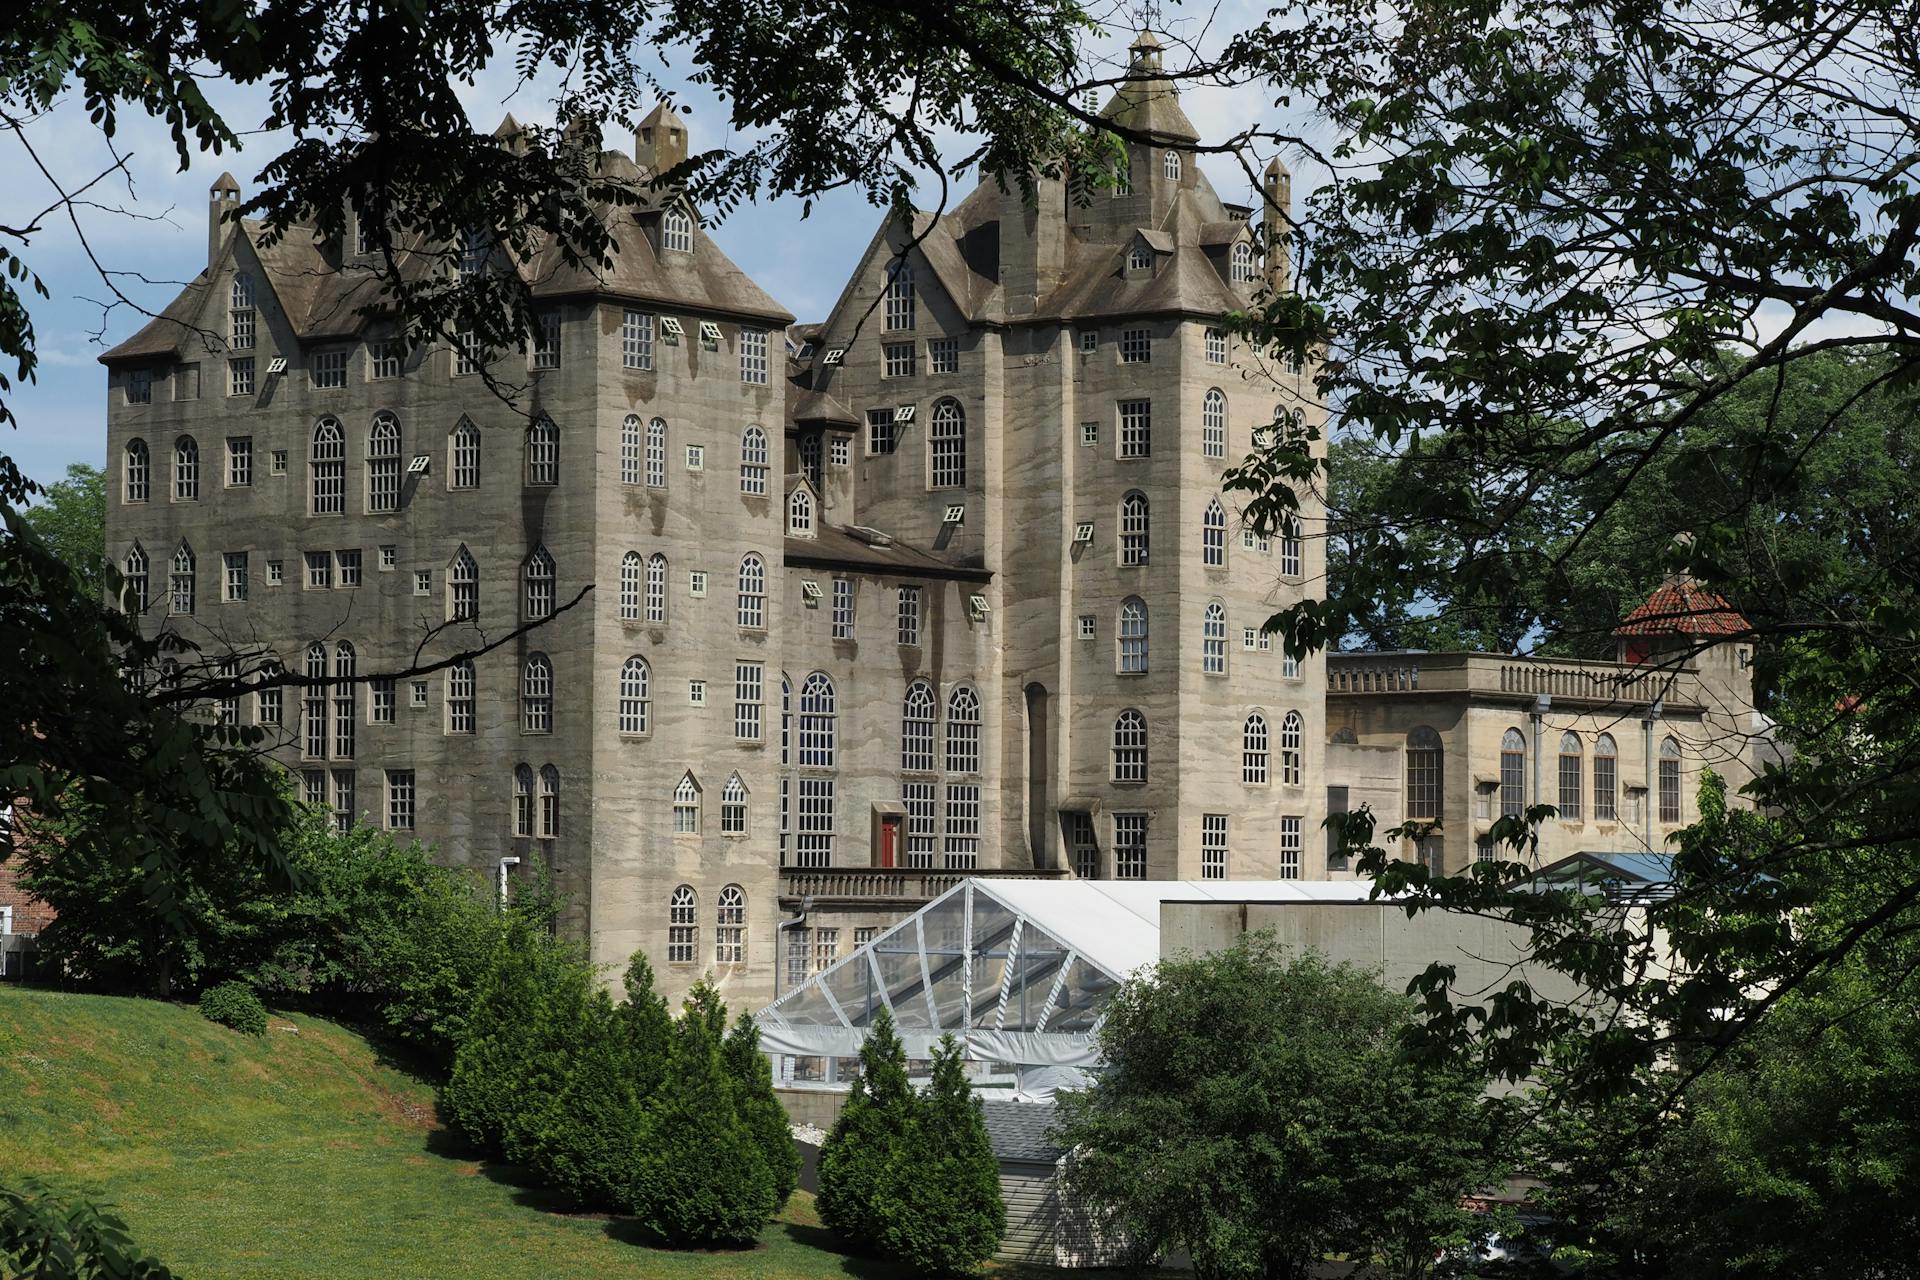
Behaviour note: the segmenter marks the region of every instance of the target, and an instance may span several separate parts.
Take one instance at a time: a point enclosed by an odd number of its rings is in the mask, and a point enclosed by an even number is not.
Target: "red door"
[[[900,819],[896,816],[884,816],[881,822],[879,855],[877,865],[882,868],[892,868],[896,866],[898,844],[900,829]]]

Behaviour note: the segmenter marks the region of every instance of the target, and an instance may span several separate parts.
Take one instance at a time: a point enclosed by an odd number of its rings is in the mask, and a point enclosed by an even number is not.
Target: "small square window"
[[[1261,652],[1267,652],[1271,651],[1272,645],[1272,638],[1270,634],[1263,631],[1258,635],[1258,650]]]
[[[699,324],[702,348],[708,351],[718,351],[722,336],[720,330],[716,323],[704,321]]]
[[[689,704],[698,707],[706,705],[706,681],[698,679],[689,680]]]
[[[275,475],[286,475],[288,468],[288,451],[284,449],[271,450],[270,472]]]
[[[401,345],[396,341],[389,340],[370,343],[367,349],[369,380],[390,379],[400,377],[402,370]]]
[[[846,466],[850,464],[851,454],[851,438],[846,436],[836,436],[831,439],[830,446],[830,462],[836,466]]]
[[[883,344],[883,376],[888,378],[909,377],[914,376],[916,359],[915,344],[909,342]]]
[[[1097,352],[1099,335],[1096,329],[1088,329],[1081,332],[1079,336],[1079,350],[1084,355],[1089,355]]]
[[[279,559],[269,559],[266,563],[266,576],[267,584],[271,587],[277,587],[282,585],[284,580],[284,568],[283,561]]]
[[[391,571],[396,567],[397,555],[397,547],[390,544],[379,546],[379,570],[384,571]]]
[[[1255,650],[1258,633],[1256,629],[1251,627],[1245,627],[1243,631],[1243,649],[1250,652]]]
[[[665,316],[660,318],[660,329],[664,344],[670,346],[679,346],[684,329],[675,317]]]
[[[310,376],[313,387],[321,389],[337,389],[346,387],[347,352],[343,350],[315,352],[310,369]]]
[[[125,399],[127,404],[150,404],[152,400],[152,369],[138,369],[129,372],[125,385]]]
[[[1090,641],[1097,638],[1097,619],[1095,615],[1079,615],[1077,622],[1077,635],[1080,640]]]
[[[431,594],[432,588],[432,575],[430,569],[415,569],[414,574],[414,595],[419,596],[426,596]]]
[[[429,687],[427,680],[412,680],[410,687],[410,706],[414,708],[424,708],[428,706],[429,699],[428,695]]]
[[[1082,446],[1098,446],[1100,433],[1100,425],[1098,421],[1086,421],[1081,424],[1081,433],[1080,438]]]
[[[933,374],[953,374],[959,371],[959,345],[957,338],[930,339],[927,345],[929,372]]]
[[[696,598],[705,598],[708,593],[708,575],[706,571],[698,570],[692,570],[689,574],[689,594]]]
[[[1119,348],[1120,362],[1124,364],[1147,363],[1151,362],[1151,332],[1145,328],[1129,328],[1122,330]]]
[[[690,471],[704,471],[704,445],[687,445],[685,451],[686,469]]]

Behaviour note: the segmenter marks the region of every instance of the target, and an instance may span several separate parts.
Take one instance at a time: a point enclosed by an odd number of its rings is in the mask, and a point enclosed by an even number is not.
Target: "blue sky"
[[[223,171],[232,171],[246,193],[255,189],[254,175],[289,141],[285,134],[245,133],[240,153],[198,156],[188,171],[180,171],[164,125],[127,115],[111,148],[76,100],[69,99],[16,135],[0,137],[0,173],[12,177],[0,190],[0,224],[19,226],[55,200],[54,180],[71,193],[123,159],[125,167],[87,189],[77,232],[62,210],[50,213],[22,252],[52,296],[30,299],[40,361],[37,381],[6,393],[21,425],[1,444],[35,480],[56,480],[70,462],[103,462],[106,382],[96,356],[137,329],[146,318],[125,305],[103,308],[111,292],[92,259],[131,300],[157,312],[205,263],[207,189]],[[724,251],[802,320],[823,318],[878,222],[879,214],[857,191],[839,191],[817,200],[804,220],[798,200],[776,200],[739,208],[715,232]],[[547,85],[515,86],[510,64],[488,69],[462,96],[475,128],[489,132],[509,109],[522,120],[551,121]],[[1271,109],[1258,90],[1195,87],[1184,94],[1184,106],[1205,138],[1220,138]],[[684,80],[684,67],[667,66],[661,80],[681,93],[696,148],[725,143],[731,139],[722,105]],[[238,131],[263,119],[264,92],[216,82],[207,85],[208,97]],[[1249,22],[1260,12],[1250,0],[1237,0],[1212,11],[1197,38],[1212,45],[1231,33],[1236,14]],[[1225,200],[1253,203],[1257,197],[1235,165],[1210,158],[1202,164]],[[1110,66],[1130,38],[1120,31],[1098,52]],[[1183,19],[1165,21],[1180,39]],[[954,138],[948,154],[961,154],[964,140]]]

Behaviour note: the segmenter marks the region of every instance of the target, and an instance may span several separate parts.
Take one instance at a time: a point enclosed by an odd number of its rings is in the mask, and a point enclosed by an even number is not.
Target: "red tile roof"
[[[1648,636],[1727,637],[1749,633],[1752,625],[1719,595],[1685,580],[1670,580],[1662,585],[1643,603],[1631,612],[1613,633],[1616,637]]]

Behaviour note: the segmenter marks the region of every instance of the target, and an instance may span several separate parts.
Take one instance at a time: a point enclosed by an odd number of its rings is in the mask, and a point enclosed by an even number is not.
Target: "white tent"
[[[890,1008],[909,1057],[924,1059],[945,1032],[962,1041],[969,1059],[1010,1070],[1019,1094],[1038,1097],[1085,1082],[1098,1057],[1095,1039],[1108,1000],[1121,981],[1160,958],[1160,904],[1169,901],[1365,901],[1373,888],[1368,881],[1056,881],[970,877],[889,930],[785,994],[758,1014],[762,1047],[769,1055],[831,1059],[855,1056],[876,1010]]]

